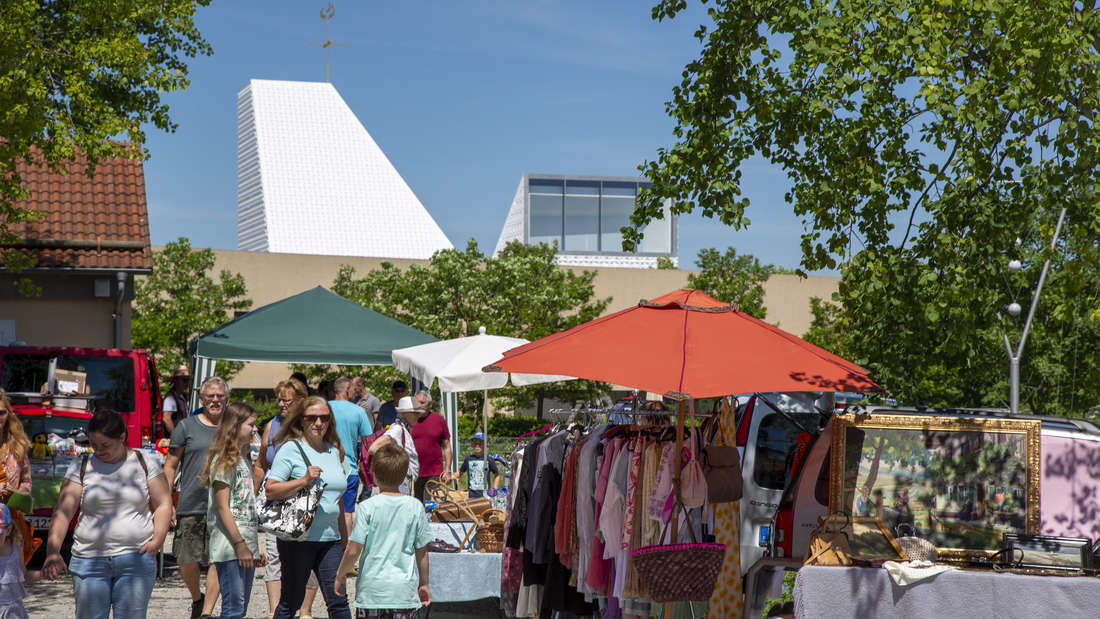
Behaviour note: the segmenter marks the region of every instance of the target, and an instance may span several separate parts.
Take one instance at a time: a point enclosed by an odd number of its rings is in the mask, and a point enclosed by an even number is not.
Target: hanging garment
[[[740,558],[740,541],[741,533],[740,500],[713,505],[716,542],[727,544],[726,556],[713,593],[709,601],[708,617],[714,619],[739,619],[744,616],[744,596]],[[729,439],[735,436],[734,416],[730,411],[728,402],[724,400],[716,440],[720,445],[735,445],[734,441]]]
[[[522,575],[522,555],[520,550],[505,546],[502,550],[501,587],[500,607],[507,617],[515,617],[518,593],[521,585]],[[512,455],[511,466],[513,473],[510,477],[508,488],[508,496],[514,497],[518,483],[518,477],[521,472],[521,464],[525,450],[519,449]],[[506,519],[505,526],[506,531],[510,528],[515,510],[509,509]]]

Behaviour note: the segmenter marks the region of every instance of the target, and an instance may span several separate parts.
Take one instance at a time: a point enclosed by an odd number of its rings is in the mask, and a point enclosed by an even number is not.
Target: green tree
[[[359,278],[350,266],[342,266],[333,285],[334,292],[436,337],[447,339],[477,334],[482,325],[490,334],[535,339],[561,331],[598,317],[606,308],[611,299],[596,299],[593,288],[595,273],[558,267],[554,262],[555,248],[543,244],[530,246],[515,242],[509,244],[495,257],[486,257],[471,238],[464,250],[454,249],[435,252],[428,265],[414,264],[403,270],[388,262]],[[535,404],[541,412],[543,398],[552,397],[567,402],[593,399],[606,392],[606,385],[589,381],[569,381],[555,384],[497,391],[492,395],[509,407],[522,408]],[[465,408],[475,410],[481,394],[467,396]]]
[[[129,0],[125,2],[105,2],[98,0],[6,0],[0,4],[0,118],[0,244],[10,244],[18,240],[7,224],[38,216],[15,204],[28,196],[18,170],[20,165],[46,166],[55,171],[65,171],[78,152],[85,153],[88,163],[86,174],[94,176],[96,163],[104,158],[145,156],[143,125],[148,124],[167,132],[175,129],[161,95],[188,87],[186,59],[212,52],[192,21],[197,7],[207,5],[210,0]],[[3,254],[4,267],[14,272],[33,265],[33,260],[11,249]],[[126,142],[113,141],[119,136],[125,136]]]
[[[216,281],[211,275],[215,262],[215,253],[209,249],[193,249],[188,239],[182,237],[153,255],[153,272],[147,278],[135,280],[134,313],[132,323],[132,339],[135,347],[147,349],[154,354],[162,383],[167,383],[175,366],[188,364],[190,339],[234,319],[234,312],[250,309],[251,304],[243,276],[222,269]],[[243,368],[243,362],[218,361],[217,374],[228,380]]]
[[[804,0],[718,0],[707,12],[712,21],[696,30],[703,50],[687,67],[667,106],[678,140],[640,168],[654,185],[641,196],[623,243],[629,248],[668,197],[676,214],[697,210],[735,228],[744,228],[750,199],[742,190],[742,166],[757,156],[784,170],[791,185],[784,197],[804,223],[801,267],[841,269],[839,334],[846,354],[867,367],[892,394],[904,400],[961,405],[1005,403],[1007,364],[1002,335],[1017,340],[1021,323],[996,316],[1011,299],[1026,305],[1039,268],[1011,275],[1004,266],[1010,256],[1034,265],[1051,256],[1056,261],[1024,355],[1022,403],[1034,412],[1074,412],[1098,402],[1095,315],[1100,305],[1096,271],[1100,262],[1100,212],[1094,174],[1100,161],[1100,136],[1095,130],[1100,74],[1100,10],[1079,3],[870,1],[821,3]],[[1064,239],[1052,253],[1047,246],[1060,208],[1067,208]],[[664,0],[653,9],[655,19],[672,18],[686,6],[685,0]]]
[[[725,253],[720,253],[714,248],[704,248],[699,251],[695,263],[701,272],[688,274],[688,288],[700,290],[721,301],[737,305],[741,311],[760,319],[764,319],[766,315],[763,285],[772,274],[786,271],[773,265],[764,265],[756,258],[750,254],[738,255],[734,247],[728,247]]]

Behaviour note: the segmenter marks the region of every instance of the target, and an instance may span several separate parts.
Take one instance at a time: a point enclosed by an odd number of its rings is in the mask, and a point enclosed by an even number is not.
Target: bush
[[[490,437],[516,437],[544,426],[548,422],[532,417],[519,417],[498,416],[488,419],[488,433]],[[458,434],[461,439],[467,439],[475,433],[481,422],[481,415],[461,414],[458,418]]]
[[[261,397],[249,390],[233,390],[230,395],[230,402],[241,402],[247,404],[253,408],[257,415],[257,426],[261,426],[269,419],[277,415],[278,409],[273,396],[270,398]]]

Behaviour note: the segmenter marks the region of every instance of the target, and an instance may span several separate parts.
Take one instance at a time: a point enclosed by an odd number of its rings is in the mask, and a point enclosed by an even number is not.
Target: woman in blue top
[[[328,616],[333,619],[351,619],[347,596],[336,595],[333,586],[348,536],[341,497],[346,489],[347,475],[343,467],[344,454],[336,432],[328,403],[322,397],[310,396],[289,411],[275,439],[276,444],[288,442],[278,450],[272,463],[265,486],[267,498],[272,500],[285,498],[318,481],[325,483],[325,489],[306,538],[302,541],[277,540],[278,553],[282,561],[280,599],[273,619],[292,619],[302,603],[309,574],[316,574],[328,611]]]

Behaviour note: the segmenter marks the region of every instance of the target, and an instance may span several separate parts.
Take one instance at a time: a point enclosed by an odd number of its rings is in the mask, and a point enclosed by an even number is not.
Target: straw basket
[[[438,503],[448,502],[455,503],[468,498],[468,494],[434,479],[426,481],[425,488],[426,492],[432,499]]]
[[[651,600],[658,602],[689,601],[704,601],[711,597],[724,560],[726,545],[717,543],[693,543],[644,547],[630,552],[644,588]]]

